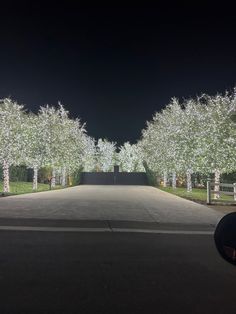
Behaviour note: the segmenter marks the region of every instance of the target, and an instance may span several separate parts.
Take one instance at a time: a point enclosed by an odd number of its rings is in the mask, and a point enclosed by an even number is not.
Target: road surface
[[[0,231],[0,314],[57,313],[81,314],[88,313],[94,314],[139,313],[158,313],[162,314],[171,313],[215,313],[219,314],[236,313],[235,291],[236,273],[236,268],[221,259],[215,249],[212,236],[206,235],[125,233],[111,232],[53,232],[21,231]]]
[[[137,186],[81,186],[68,189],[9,197],[0,199],[0,314],[63,313],[67,314],[102,313],[122,314],[149,313],[232,313],[236,312],[235,292],[236,268],[221,259],[215,248],[213,234],[215,225],[222,215],[212,209],[177,197],[151,187]]]
[[[205,224],[216,224],[222,216],[222,214],[202,205],[186,200],[149,186],[101,186],[84,185],[60,190],[28,194],[3,198],[0,199],[0,217],[60,219],[93,220],[100,220],[107,221],[111,220],[126,221],[139,221],[161,223]]]

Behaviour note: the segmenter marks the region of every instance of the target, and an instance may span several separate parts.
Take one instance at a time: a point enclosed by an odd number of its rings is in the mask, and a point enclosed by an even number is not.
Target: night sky
[[[236,36],[235,11],[228,6],[208,7],[199,4],[195,6],[185,5],[166,5],[166,7],[98,6],[84,7],[70,1],[60,4],[58,2],[34,3],[19,1],[17,5],[9,0],[7,5],[1,7],[0,32],[0,98],[10,96],[33,111],[37,111],[40,105],[46,104],[55,105],[60,100],[70,112],[72,117],[79,116],[83,122],[87,122],[88,134],[96,138],[100,137],[115,141],[121,144],[125,141],[135,142],[139,138],[147,120],[151,120],[153,113],[164,107],[172,97],[187,98],[205,92],[211,94],[232,90],[236,82]]]

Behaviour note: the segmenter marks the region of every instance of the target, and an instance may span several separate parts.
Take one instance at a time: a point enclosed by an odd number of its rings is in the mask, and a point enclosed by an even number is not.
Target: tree
[[[206,174],[211,172],[215,173],[216,190],[219,190],[220,173],[235,171],[236,153],[236,141],[234,125],[231,116],[232,108],[235,108],[235,95],[231,95],[227,92],[224,96],[219,94],[215,96],[202,95],[196,99],[189,99],[180,104],[178,100],[173,98],[168,106],[160,113],[155,114],[152,121],[147,123],[147,127],[142,133],[141,145],[145,159],[152,170],[163,172],[164,176],[164,185],[165,187],[167,174],[172,172],[172,183],[174,188],[176,184],[176,174],[181,174],[186,173],[187,183],[187,190],[189,193],[192,189],[192,182],[191,177],[192,173],[199,173]]]
[[[225,95],[218,94],[215,96],[203,95],[197,99],[202,108],[205,111],[201,113],[201,117],[204,126],[199,137],[199,148],[200,152],[199,157],[199,162],[201,173],[214,173],[215,177],[215,192],[219,191],[220,177],[222,173],[227,173],[235,171],[236,155],[236,145],[235,128],[234,123],[231,119],[231,114],[232,106],[234,106],[235,100],[235,96],[226,92]],[[215,198],[219,198],[219,194],[215,194]]]
[[[56,168],[60,166],[60,162],[59,157],[60,159],[61,146],[60,148],[61,143],[60,139],[61,135],[60,124],[60,114],[58,110],[53,107],[45,106],[40,108],[38,115],[39,117],[39,122],[42,128],[42,141],[44,144],[44,155],[43,162],[44,166],[48,166],[52,167],[51,187],[55,187]]]
[[[105,140],[99,139],[98,138],[97,147],[97,166],[100,171],[107,172],[112,170],[115,163],[116,155],[116,143],[112,142],[107,141],[109,140],[103,139]]]
[[[38,171],[43,164],[46,151],[45,152],[44,136],[43,138],[44,131],[43,126],[40,122],[39,116],[32,113],[30,113],[25,120],[23,132],[24,139],[27,144],[25,148],[26,150],[24,162],[26,166],[33,169],[33,190],[37,190],[38,186]]]
[[[95,139],[94,139],[86,134],[84,134],[83,139],[83,149],[82,160],[82,164],[84,171],[94,171],[96,166],[96,162],[97,152],[96,148]]]
[[[144,171],[143,165],[142,162],[143,162],[142,158],[141,149],[137,144],[133,144],[133,145],[128,142],[126,142],[122,147],[121,145],[120,150],[118,154],[118,160],[120,164],[122,171],[129,172]]]
[[[172,172],[172,182],[174,189],[176,185],[176,172],[179,172],[181,168],[181,161],[178,157],[179,152],[178,137],[179,129],[181,126],[183,111],[177,99],[173,98],[169,105],[163,110],[159,113],[155,113],[151,122],[147,122],[147,127],[142,133],[141,147],[142,147],[144,158],[151,170],[158,173],[163,174],[163,185],[166,186],[168,174]]]
[[[24,155],[24,149],[26,144],[23,140],[22,136],[22,132],[23,128],[25,115],[24,110],[24,106],[20,105],[14,101],[9,98],[1,99],[0,101],[0,160],[3,166],[3,189],[4,193],[10,192],[9,177],[9,167],[12,165],[19,165],[23,161]]]
[[[43,126],[43,140],[45,147],[45,151],[44,164],[52,167],[52,182],[51,186],[55,187],[55,181],[56,171],[61,174],[61,182],[62,186],[66,186],[66,177],[78,169],[81,168],[84,151],[84,133],[86,132],[84,123],[83,126],[78,118],[74,119],[69,119],[69,112],[65,110],[64,106],[59,101],[59,107],[57,108],[47,106],[40,109],[39,116]]]
[[[83,162],[85,155],[85,132],[86,132],[84,123],[83,126],[78,118],[74,120],[69,120],[68,130],[67,147],[67,151],[66,158],[64,164],[68,172],[68,174],[72,174],[83,166]]]

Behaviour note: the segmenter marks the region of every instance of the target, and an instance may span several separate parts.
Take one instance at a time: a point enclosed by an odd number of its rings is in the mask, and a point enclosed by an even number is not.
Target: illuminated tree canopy
[[[133,144],[133,145],[128,142],[127,142],[122,146],[121,146],[117,157],[121,170],[125,172],[135,172],[144,171],[144,168],[142,162],[142,155],[141,157],[142,152],[141,147],[137,144]]]
[[[234,117],[236,110],[236,93],[232,94],[227,92],[223,95],[219,94],[212,96],[204,94],[193,99],[188,99],[181,102],[177,98],[172,98],[169,104],[160,112],[155,113],[151,121],[147,122],[146,128],[142,132],[142,138],[135,144],[126,142],[117,150],[116,143],[100,138],[96,140],[88,135],[84,124],[82,124],[79,118],[73,119],[60,102],[56,107],[47,105],[40,107],[37,114],[30,113],[21,105],[9,98],[0,100],[0,162],[3,170],[4,192],[10,192],[9,179],[9,166],[23,165],[33,169],[33,189],[37,191],[38,172],[41,167],[49,167],[51,171],[51,185],[55,187],[55,177],[59,175],[62,186],[67,186],[67,177],[82,169],[86,171],[112,171],[115,164],[119,164],[122,172],[135,172],[144,171],[144,163],[150,169],[163,177],[163,184],[166,185],[169,177],[171,179],[173,188],[176,188],[176,181],[179,176],[186,176],[187,191],[192,191],[192,174],[199,173],[207,175],[211,173],[215,175],[215,182],[219,182],[221,174],[236,171],[236,131]]]
[[[112,171],[116,160],[116,143],[110,142],[107,140],[98,139],[97,145],[96,148],[96,169],[99,171],[101,171],[105,172]]]
[[[84,163],[86,166],[93,157],[93,153],[90,148],[92,140],[88,140],[86,133],[85,126],[81,124],[80,119],[70,119],[69,114],[60,103],[57,107],[49,106],[40,107],[38,114],[28,113],[24,111],[24,107],[7,98],[0,101],[0,160],[3,170],[4,192],[10,192],[9,179],[9,167],[12,165],[24,165],[29,168],[33,168],[33,190],[37,190],[38,174],[38,170],[42,167],[49,167],[52,169],[51,184],[54,188],[56,174],[60,174],[62,186],[66,186],[66,177],[82,167]]]
[[[143,155],[145,160],[153,171],[160,173],[164,176],[164,186],[165,184],[165,176],[170,174],[173,176],[186,174],[187,182],[187,190],[191,192],[191,175],[196,172],[204,174],[215,173],[215,180],[219,183],[221,173],[228,173],[236,170],[236,143],[235,124],[231,118],[231,113],[235,108],[235,96],[225,92],[225,95],[218,94],[215,96],[203,95],[195,99],[190,99],[180,103],[177,99],[173,98],[168,106],[160,113],[156,113],[153,117],[152,121],[147,122],[147,126],[142,133],[141,146],[143,150]]]
[[[27,144],[26,139],[21,135],[23,134],[25,117],[24,106],[19,105],[15,102],[8,98],[7,98],[0,101],[0,160],[2,164],[3,170],[3,181],[4,179],[3,190],[5,192],[9,192],[9,167],[12,165],[18,165],[24,161],[24,155],[25,147]]]

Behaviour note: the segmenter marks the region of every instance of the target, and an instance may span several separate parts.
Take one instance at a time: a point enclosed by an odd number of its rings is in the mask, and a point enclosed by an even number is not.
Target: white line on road
[[[49,227],[29,226],[0,226],[0,230],[15,231],[27,231],[54,232],[111,232],[113,231],[109,228],[90,228],[70,227]]]
[[[115,232],[129,232],[144,233],[148,233],[167,234],[187,234],[206,235],[210,235],[214,234],[214,231],[210,231],[192,230],[170,230],[152,229],[130,229],[116,228],[111,229]]]
[[[192,235],[213,235],[214,231],[194,230],[172,230],[150,229],[145,229],[123,228],[111,228],[113,229],[107,228],[92,228],[70,227],[49,227],[29,226],[0,226],[0,230],[5,231],[26,231],[47,232],[116,232],[123,233],[121,232],[128,233],[146,233],[167,234],[187,234]]]

